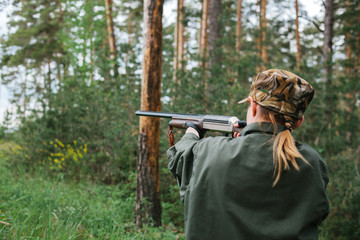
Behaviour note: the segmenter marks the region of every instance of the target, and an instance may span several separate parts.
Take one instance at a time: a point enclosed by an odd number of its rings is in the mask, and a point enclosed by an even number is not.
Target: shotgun
[[[196,126],[200,129],[230,133],[236,132],[243,128],[247,125],[245,121],[240,121],[237,117],[233,116],[211,115],[194,114],[172,113],[163,112],[145,111],[136,111],[136,115],[139,116],[155,117],[164,118],[171,118],[170,122],[168,123],[169,129],[169,135],[168,133],[170,145],[173,143],[173,137],[174,139],[172,128],[176,128],[185,129],[185,123],[189,121],[193,122]],[[234,124],[238,122],[240,128],[235,128]]]

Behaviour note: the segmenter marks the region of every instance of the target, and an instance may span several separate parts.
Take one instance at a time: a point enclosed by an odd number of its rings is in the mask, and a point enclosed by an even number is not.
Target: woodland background
[[[138,149],[139,119],[134,113],[140,109],[143,67],[143,58],[144,42],[148,41],[144,35],[144,4],[154,3],[163,5],[163,1],[117,0],[5,0],[0,2],[0,8],[13,4],[7,25],[9,31],[0,37],[1,50],[0,69],[1,84],[7,87],[12,94],[12,106],[1,125],[0,188],[0,236],[5,239],[42,238],[59,239],[183,239],[183,206],[179,199],[175,180],[167,170],[167,121],[161,121],[158,175],[161,204],[160,221],[151,219],[140,224],[133,219],[140,213],[135,210]],[[331,212],[321,228],[320,239],[360,239],[360,148],[359,125],[360,111],[360,0],[324,0],[322,12],[310,19],[304,7],[306,0],[217,0],[173,1],[178,5],[175,23],[164,25],[161,32],[161,75],[161,110],[169,112],[203,113],[238,116],[241,120],[245,118],[245,110],[235,103],[248,94],[251,79],[260,71],[267,68],[281,68],[295,72],[311,83],[316,90],[315,98],[306,113],[304,126],[294,132],[295,139],[309,143],[318,151],[328,164],[330,182],[328,188]],[[305,28],[297,27],[300,20]]]

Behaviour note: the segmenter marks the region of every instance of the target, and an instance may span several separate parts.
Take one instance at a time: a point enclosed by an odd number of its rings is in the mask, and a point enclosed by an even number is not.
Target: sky
[[[11,98],[10,94],[7,88],[2,84],[1,73],[0,71],[0,124],[2,123],[7,109],[12,111],[14,107],[9,103],[9,99]],[[167,0],[164,5],[163,16],[163,23],[166,25],[170,23],[175,21],[177,0]],[[317,15],[321,12],[322,6],[321,7],[322,1],[318,0],[299,0],[299,2],[309,14],[309,17],[313,17]],[[4,8],[0,5],[1,9],[0,10],[0,36],[6,34],[8,30],[6,24],[8,20],[8,14],[11,13],[11,5]],[[246,1],[253,2],[257,0],[243,0]],[[2,51],[0,47],[0,58],[2,55]],[[189,0],[185,0],[186,5]]]
[[[2,84],[1,73],[0,71],[0,124],[1,124],[4,118],[4,115],[7,109],[11,107],[9,101],[9,93],[5,86]],[[7,32],[7,29],[6,24],[8,19],[7,14],[10,13],[11,8],[7,7],[0,10],[0,36],[1,36]],[[0,58],[2,55],[2,51],[0,47]],[[1,4],[0,7],[2,7]],[[1,68],[0,70],[1,72]]]

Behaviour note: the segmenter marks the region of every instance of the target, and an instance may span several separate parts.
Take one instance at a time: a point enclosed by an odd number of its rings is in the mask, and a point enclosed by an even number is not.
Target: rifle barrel
[[[136,113],[135,114],[139,116],[159,117],[162,118],[172,118],[176,117],[177,118],[185,117],[197,118],[201,119],[204,115],[198,114],[187,114],[169,113],[164,112],[146,111],[136,111]]]

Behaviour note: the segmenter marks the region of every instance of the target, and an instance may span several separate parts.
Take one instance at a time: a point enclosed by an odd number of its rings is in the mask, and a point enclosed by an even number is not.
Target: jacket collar
[[[261,133],[274,135],[274,127],[272,123],[268,122],[255,122],[245,127],[241,132],[241,136],[245,136],[249,134],[256,133]],[[287,128],[283,125],[281,125],[277,124],[277,133],[284,131]]]

